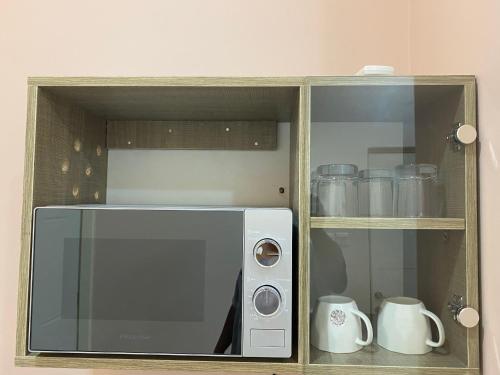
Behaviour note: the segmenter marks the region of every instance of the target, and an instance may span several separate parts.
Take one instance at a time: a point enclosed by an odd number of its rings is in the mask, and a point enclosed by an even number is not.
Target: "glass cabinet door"
[[[454,140],[453,133],[457,124],[465,124],[464,85],[415,85],[409,81],[405,85],[313,86],[311,90],[311,193],[311,216],[334,217],[465,218],[465,174],[464,163],[465,147]]]
[[[438,78],[361,77],[332,79],[312,83],[310,115],[310,209],[311,219],[309,269],[310,344],[309,363],[320,365],[351,365],[478,368],[477,326],[465,328],[477,319],[460,324],[448,305],[453,302],[477,309],[477,276],[475,144],[474,79],[465,77]]]

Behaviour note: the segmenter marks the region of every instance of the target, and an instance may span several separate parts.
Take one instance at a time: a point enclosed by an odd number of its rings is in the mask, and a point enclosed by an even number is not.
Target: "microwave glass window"
[[[63,311],[61,316],[69,318],[134,321],[203,321],[204,317],[206,242],[201,240],[135,239],[112,239],[72,238],[64,240],[64,263],[62,308],[77,304],[78,310]]]
[[[36,210],[33,260],[29,348],[33,351],[43,351],[115,353],[241,355],[241,271],[243,255],[243,213],[210,211],[65,209]]]

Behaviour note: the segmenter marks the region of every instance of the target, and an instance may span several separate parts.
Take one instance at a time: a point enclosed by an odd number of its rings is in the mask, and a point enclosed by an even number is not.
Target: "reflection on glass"
[[[403,217],[407,218],[430,217],[464,218],[464,187],[465,174],[464,161],[464,149],[456,149],[448,138],[456,123],[464,120],[464,92],[462,85],[415,85],[411,78],[394,85],[312,86],[311,93],[310,169],[311,171],[311,216]],[[343,176],[328,177],[335,174],[322,169],[334,165],[355,165],[362,171],[357,182],[359,210],[354,207],[354,193],[349,195],[352,186],[356,185],[356,179],[348,180]],[[394,177],[372,175],[377,170],[391,171]],[[390,191],[394,190],[392,202],[390,198]]]
[[[224,323],[223,328],[214,350],[214,354],[224,354],[229,347],[231,347],[231,354],[241,354],[241,347],[242,309],[242,270],[238,274],[233,297],[231,305]]]
[[[340,219],[312,220],[310,255],[310,307],[322,296],[339,295],[352,298],[371,321],[375,335],[371,345],[351,354],[338,354],[333,350],[324,351],[310,346],[310,363],[317,364],[461,368],[467,366],[467,341],[451,318],[447,306],[451,290],[463,289],[466,284],[466,249],[463,231],[417,230],[422,221],[398,219],[430,217],[465,218],[465,151],[453,146],[448,137],[457,122],[464,122],[467,101],[463,84],[433,84],[402,77],[394,78],[365,78],[353,86],[339,82],[311,87],[310,168],[314,178],[323,165],[354,164],[360,169],[357,185],[358,190],[359,216],[376,218],[372,220]],[[423,355],[400,354],[405,352],[422,353],[429,349],[395,353],[378,344],[377,317],[388,298],[401,296],[421,302],[442,321],[446,337],[445,343]],[[320,178],[311,183],[311,189],[317,186],[319,216],[325,216],[321,209],[334,207],[329,213],[348,216],[342,208],[345,192],[338,187],[333,204],[321,197]],[[328,327],[316,327],[319,332],[327,332],[331,325],[343,321],[344,316],[338,308],[323,320]],[[393,329],[398,318],[391,316],[384,325]],[[386,229],[380,230],[359,228],[377,228],[382,221],[384,229],[394,225],[405,230]],[[410,325],[415,318],[406,316],[400,322]],[[426,323],[416,330],[427,334]],[[403,346],[412,342],[411,337],[403,338]],[[429,228],[439,221],[428,219]],[[431,340],[437,341],[438,335],[434,332]],[[379,216],[393,220],[376,220]]]
[[[333,352],[321,350],[313,345],[310,350],[312,363],[358,364],[396,366],[403,364],[410,366],[463,367],[466,363],[460,347],[466,343],[453,336],[460,329],[452,319],[447,306],[449,299],[449,288],[457,288],[465,282],[465,262],[464,231],[449,231],[447,238],[443,240],[443,232],[436,230],[385,230],[345,229],[311,229],[310,266],[310,306],[314,307],[322,296],[339,295],[354,299],[360,311],[367,315],[373,327],[374,337],[372,344],[351,355],[339,355]],[[387,303],[395,299],[416,302],[421,301],[429,313],[409,314],[403,309],[392,317],[385,316],[383,326],[379,326],[379,316]],[[400,329],[394,331],[389,323],[393,322],[422,333],[418,338]],[[389,341],[399,332],[398,340],[401,345],[387,350],[387,328],[391,328]],[[327,325],[342,321],[343,315],[333,310],[329,320],[323,320]],[[440,343],[432,347],[424,342],[428,339]],[[315,325],[316,333],[330,328]],[[414,325],[432,328],[432,332],[423,331]],[[379,341],[380,328],[385,336]],[[419,350],[407,349],[419,344]],[[435,329],[437,324],[443,330],[439,333]],[[362,337],[368,337],[364,329]],[[315,319],[312,313],[311,322]]]
[[[36,210],[33,262],[33,279],[30,333],[30,350],[37,351],[138,353],[165,354],[215,354],[223,354],[221,336],[228,337],[232,355],[241,355],[241,281],[243,216],[241,212],[144,210],[62,209]],[[214,232],[214,222],[223,230]],[[227,331],[226,326],[231,328],[229,334],[220,335]]]

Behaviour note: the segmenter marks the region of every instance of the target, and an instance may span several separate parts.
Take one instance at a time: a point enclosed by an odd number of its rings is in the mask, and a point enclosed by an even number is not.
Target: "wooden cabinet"
[[[453,134],[457,123],[476,125],[474,77],[446,76],[442,77],[320,77],[264,78],[33,78],[28,81],[28,112],[16,356],[16,365],[23,366],[127,369],[156,369],[274,373],[431,374],[479,374],[479,354],[478,327],[466,329],[455,321],[447,305],[455,294],[463,296],[465,305],[478,309],[478,273],[476,179],[476,148],[474,143],[463,145],[454,141]],[[166,159],[174,150],[223,152],[217,157],[246,160],[258,155],[248,174],[226,173],[215,167],[208,172],[214,177],[201,183],[200,189],[209,188],[215,192],[210,201],[196,203],[288,206],[293,210],[297,236],[294,261],[295,273],[294,349],[292,358],[284,360],[222,359],[187,357],[153,357],[34,354],[27,352],[31,226],[33,207],[51,204],[116,203],[118,188],[120,203],[134,203],[145,190],[160,190],[147,203],[183,203],[161,191],[176,191],[180,177],[147,180],[138,188],[136,173],[126,174],[118,166],[114,152],[126,153],[155,148]],[[317,212],[316,186],[311,177],[319,165],[348,163],[364,169],[378,168],[393,169],[399,164],[433,164],[437,170],[435,195],[432,213],[413,217],[396,212],[382,218],[367,214],[364,209],[349,217]],[[391,352],[377,345],[376,323],[382,299],[397,295],[418,298],[442,320],[446,335],[445,345],[427,354],[411,355]],[[355,299],[360,309],[370,317],[375,330],[374,343],[352,354],[334,354],[317,349],[310,341],[310,329],[317,297],[327,294],[340,294]],[[187,159],[177,158],[183,169],[190,170]],[[244,152],[240,158],[229,152]],[[144,168],[158,168],[149,163]]]

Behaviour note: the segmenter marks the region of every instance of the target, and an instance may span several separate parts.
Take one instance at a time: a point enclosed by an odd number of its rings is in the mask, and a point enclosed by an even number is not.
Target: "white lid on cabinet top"
[[[372,75],[394,75],[394,67],[390,66],[378,65],[367,65],[362,68],[356,73],[357,76]]]

